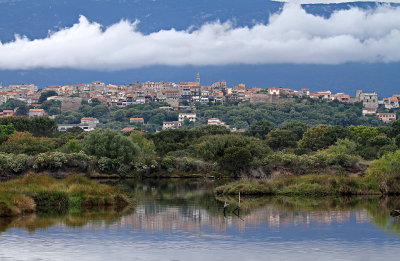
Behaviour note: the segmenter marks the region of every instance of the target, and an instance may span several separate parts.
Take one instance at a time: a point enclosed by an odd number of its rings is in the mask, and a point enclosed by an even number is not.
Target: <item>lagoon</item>
[[[62,214],[51,213],[31,215],[10,219],[0,219],[0,260],[250,260],[397,260],[400,253],[400,219],[389,216],[390,211],[400,207],[400,199],[372,197],[330,198],[266,197],[242,197],[241,210],[237,212],[237,197],[215,197],[212,190],[224,181],[184,180],[156,180],[132,181],[108,182],[134,192],[137,203],[134,209],[117,210],[104,208],[87,210],[83,212]],[[225,200],[229,205],[224,214],[223,207]]]

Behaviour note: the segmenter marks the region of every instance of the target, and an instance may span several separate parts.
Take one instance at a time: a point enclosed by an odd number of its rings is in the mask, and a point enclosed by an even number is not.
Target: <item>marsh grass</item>
[[[132,201],[120,189],[106,185],[98,183],[80,175],[73,175],[69,176],[63,180],[59,180],[42,174],[28,173],[23,177],[5,182],[0,183],[0,216],[13,216],[24,213],[39,212],[66,212],[70,207],[77,208],[99,206],[114,206],[123,207],[129,205]]]
[[[279,177],[267,180],[247,179],[242,179],[238,181],[218,187],[216,189],[216,194],[237,194],[240,192],[244,195],[291,195],[314,196],[341,195],[375,195],[380,194],[377,180],[371,177],[348,176],[342,175],[306,175],[302,176],[295,176]]]

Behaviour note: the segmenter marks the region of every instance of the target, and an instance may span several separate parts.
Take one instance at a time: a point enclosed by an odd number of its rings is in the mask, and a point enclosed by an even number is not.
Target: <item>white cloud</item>
[[[0,69],[59,68],[70,68],[115,70],[155,65],[210,65],[247,64],[288,63],[334,64],[350,62],[400,62],[400,7],[380,6],[373,10],[366,10],[355,8],[335,12],[328,18],[307,14],[298,4],[285,4],[281,12],[271,15],[268,25],[260,24],[250,27],[233,28],[231,24],[218,22],[207,24],[196,30],[178,31],[174,29],[160,31],[145,35],[136,29],[136,23],[122,21],[107,28],[88,20],[82,16],[76,24],[71,27],[52,32],[46,38],[30,40],[20,36],[14,41],[7,43],[0,43]]]

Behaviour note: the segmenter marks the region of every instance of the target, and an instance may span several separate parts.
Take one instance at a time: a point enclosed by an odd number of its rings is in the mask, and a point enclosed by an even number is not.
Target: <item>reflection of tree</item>
[[[275,217],[266,217],[271,219],[278,220],[288,223],[299,222],[299,217],[303,216],[305,220],[313,220],[317,222],[330,222],[333,220],[337,222],[344,221],[350,216],[350,211],[356,212],[357,221],[363,222],[365,219],[382,228],[386,231],[400,234],[400,218],[394,218],[390,216],[390,212],[394,209],[400,209],[400,198],[394,197],[386,197],[382,198],[374,197],[329,197],[315,198],[293,197],[281,196],[283,197],[241,197],[241,209],[245,219],[251,217],[256,212],[258,212],[266,206],[272,206],[275,210]],[[238,206],[238,199],[233,197],[217,197],[215,198],[223,203],[226,199],[229,204],[230,210]]]
[[[400,235],[400,217],[391,217],[390,212],[395,209],[400,209],[400,198],[396,197],[385,197],[378,199],[376,205],[366,205],[365,207],[368,211],[372,218],[372,223],[380,227],[386,231],[389,232],[395,233]]]
[[[306,223],[310,221],[328,223],[333,221],[340,222],[348,221],[352,212],[355,214],[358,222],[363,222],[367,220],[389,231],[400,231],[400,220],[390,217],[390,211],[400,207],[400,200],[394,198],[362,197],[327,197],[313,198],[278,196],[271,197],[241,197],[241,205],[240,216],[248,223],[258,224],[265,221],[271,225],[278,224]],[[228,219],[235,220],[233,210],[238,207],[238,196],[214,197],[213,189],[225,181],[208,182],[203,180],[192,180],[178,179],[176,180],[147,180],[142,182],[128,181],[122,185],[133,191],[138,202],[143,202],[142,206],[144,213],[155,218],[159,215],[165,214],[165,219],[173,219],[163,225],[179,222],[180,216],[198,215],[195,213],[204,213],[202,218],[213,224],[214,228],[224,228],[225,224],[223,208],[225,199],[229,205],[226,212]],[[131,219],[135,226],[146,227],[145,221],[141,221],[140,225]],[[193,222],[202,222],[192,217]],[[189,226],[197,227],[193,223]],[[163,229],[161,223],[159,229]]]
[[[53,225],[62,224],[73,227],[86,225],[103,228],[107,224],[119,222],[134,229],[140,229],[147,232],[180,230],[198,233],[204,228],[224,233],[228,228],[232,228],[243,231],[250,226],[266,224],[271,227],[315,223],[328,224],[332,222],[349,222],[351,215],[355,216],[357,222],[371,222],[387,231],[391,231],[400,234],[400,220],[389,216],[391,210],[400,208],[400,199],[396,198],[360,197],[328,197],[312,198],[279,196],[271,197],[241,197],[240,220],[231,212],[238,207],[238,197],[215,197],[213,191],[216,186],[220,185],[225,181],[212,181],[176,179],[178,180],[110,181],[133,194],[138,204],[134,212],[120,211],[113,209],[101,209],[81,211],[71,210],[67,215],[34,215],[12,219],[0,219],[0,232],[13,227],[23,228],[32,231],[39,228],[46,228]],[[229,205],[225,217],[223,209],[225,199]]]
[[[28,230],[29,232],[33,232],[38,229],[44,229],[57,224],[64,224],[70,227],[82,227],[93,221],[101,221],[103,225],[119,222],[122,216],[130,214],[132,212],[130,208],[122,209],[118,209],[111,207],[104,207],[100,208],[95,208],[77,211],[73,209],[68,214],[33,214],[24,216],[20,216],[12,218],[0,218],[0,232],[4,232],[10,228],[22,228]]]

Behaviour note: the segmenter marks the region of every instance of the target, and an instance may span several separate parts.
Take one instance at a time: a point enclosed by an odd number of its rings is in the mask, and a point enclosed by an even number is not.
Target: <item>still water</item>
[[[137,204],[133,210],[98,209],[75,213],[61,214],[32,215],[13,219],[0,219],[0,260],[195,260],[366,260],[399,260],[400,252],[400,219],[389,216],[391,209],[400,209],[400,198],[327,198],[311,199],[283,197],[242,198],[240,211],[236,210],[238,202],[238,198],[214,198],[212,191],[219,182],[206,182],[202,180],[153,180],[144,182],[128,181],[117,184],[135,193]],[[229,205],[224,214],[223,207],[225,200]]]

